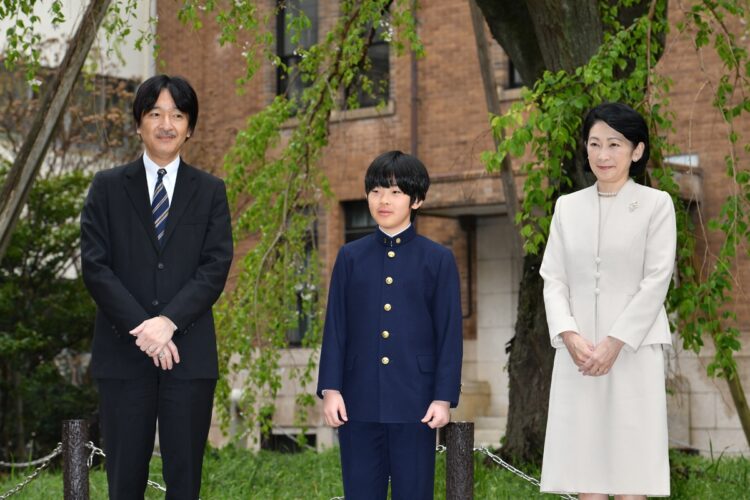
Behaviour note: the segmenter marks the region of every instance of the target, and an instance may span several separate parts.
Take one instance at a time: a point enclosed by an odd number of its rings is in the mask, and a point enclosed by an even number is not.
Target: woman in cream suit
[[[593,186],[558,198],[540,273],[544,279],[544,299],[552,346],[557,349],[553,369],[541,486],[541,491],[579,493],[581,499],[632,498],[670,495],[666,403],[662,346],[671,342],[668,320],[663,304],[670,284],[675,259],[676,229],[673,203],[668,193],[636,184],[628,177],[642,172],[649,157],[648,127],[640,115],[624,104],[608,103],[592,109],[584,121],[583,134],[589,165],[598,180]]]

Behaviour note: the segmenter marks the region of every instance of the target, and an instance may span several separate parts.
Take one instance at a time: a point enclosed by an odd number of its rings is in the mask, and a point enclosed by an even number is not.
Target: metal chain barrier
[[[91,452],[87,460],[87,465],[89,469],[92,467],[94,456],[101,456],[102,458],[106,458],[106,455],[103,450],[95,446],[93,442],[89,440],[85,446],[92,451]]]
[[[106,459],[106,454],[102,449],[95,446],[93,442],[89,441],[85,446],[91,450],[87,463],[88,467],[91,468],[93,461],[94,456],[99,456]],[[147,485],[153,488],[162,492],[167,492],[166,488],[157,482],[149,479],[147,481]]]
[[[10,462],[0,461],[0,466],[11,468],[23,468],[36,466],[41,464],[53,458],[60,453],[61,449],[61,443],[58,443],[58,447],[46,456],[32,461],[24,462],[16,462],[18,463]]]
[[[485,447],[474,447],[473,452],[479,452],[485,455],[497,464],[535,486],[539,487],[541,483],[537,479],[527,474],[511,465],[492,453]],[[436,445],[436,453],[445,453],[448,448],[444,445]],[[576,500],[577,497],[566,494],[558,494],[558,496],[567,500]],[[343,496],[339,497],[333,497],[329,500],[344,500]]]
[[[494,462],[516,475],[522,478],[528,482],[538,487],[540,486],[540,482],[535,478],[530,476],[506,462],[499,457],[490,452],[486,447],[476,447],[472,450],[479,452],[490,458]],[[568,500],[576,500],[576,497],[566,494],[559,494],[557,495]]]
[[[20,463],[16,464],[8,462],[0,462],[0,465],[7,467],[28,467],[41,464],[19,484],[4,494],[0,494],[0,500],[4,500],[19,492],[32,481],[37,478],[42,471],[48,467],[52,460],[62,453],[62,443],[58,443],[57,447],[50,453],[44,457],[33,461]],[[87,460],[87,465],[89,469],[92,467],[94,457],[99,456],[106,459],[106,453],[89,440],[85,445],[91,452]],[[147,485],[162,492],[166,492],[166,488],[157,482],[148,479]]]
[[[47,468],[54,458],[61,454],[62,450],[62,443],[59,444],[52,452],[42,459],[41,465],[39,466],[19,484],[4,494],[0,494],[0,500],[4,500],[19,492],[32,481],[37,478],[42,471]],[[21,464],[20,466],[24,467],[29,465]],[[38,460],[33,462],[38,464]],[[7,464],[3,461],[3,465]]]
[[[6,462],[0,462],[0,465],[8,467],[27,467],[40,464],[37,468],[20,483],[16,486],[4,494],[0,494],[0,500],[4,500],[19,492],[32,481],[37,478],[42,471],[47,468],[53,459],[62,453],[62,445],[60,442],[57,447],[49,454],[42,458],[29,462],[14,464]],[[492,453],[485,447],[474,447],[472,451],[482,453],[494,462],[509,471],[537,487],[540,485],[539,480],[526,474]],[[95,446],[93,442],[89,441],[85,446],[92,451],[87,460],[87,467],[91,468],[95,455],[106,459],[106,454],[102,449]],[[166,488],[157,482],[148,479],[147,485],[162,492],[166,492]],[[447,449],[445,445],[436,445],[436,453],[444,453]],[[557,495],[568,500],[575,500],[576,497],[566,494]],[[340,497],[334,497],[330,500],[344,500],[344,496]]]

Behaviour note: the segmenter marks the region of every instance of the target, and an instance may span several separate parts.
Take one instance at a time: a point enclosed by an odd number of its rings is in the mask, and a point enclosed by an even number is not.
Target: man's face
[[[140,125],[137,130],[142,140],[149,158],[159,165],[164,166],[176,158],[182,146],[190,135],[188,115],[177,108],[171,95],[167,89],[163,89],[160,94],[153,108],[142,115]]]

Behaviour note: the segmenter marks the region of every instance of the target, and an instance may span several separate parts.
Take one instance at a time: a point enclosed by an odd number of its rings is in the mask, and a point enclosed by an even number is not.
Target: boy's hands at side
[[[444,427],[450,420],[450,403],[447,401],[433,401],[428,408],[426,413],[421,422],[427,424],[430,428],[435,429]]]
[[[323,398],[323,411],[326,424],[334,428],[336,428],[348,421],[344,400],[339,391],[330,389],[326,389]]]

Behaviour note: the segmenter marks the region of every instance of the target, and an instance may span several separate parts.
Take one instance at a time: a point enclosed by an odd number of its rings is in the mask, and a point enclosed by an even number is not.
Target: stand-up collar
[[[394,247],[404,245],[413,239],[417,234],[413,224],[411,224],[407,229],[394,236],[390,236],[385,233],[379,228],[375,231],[374,236],[383,246],[390,247]]]

